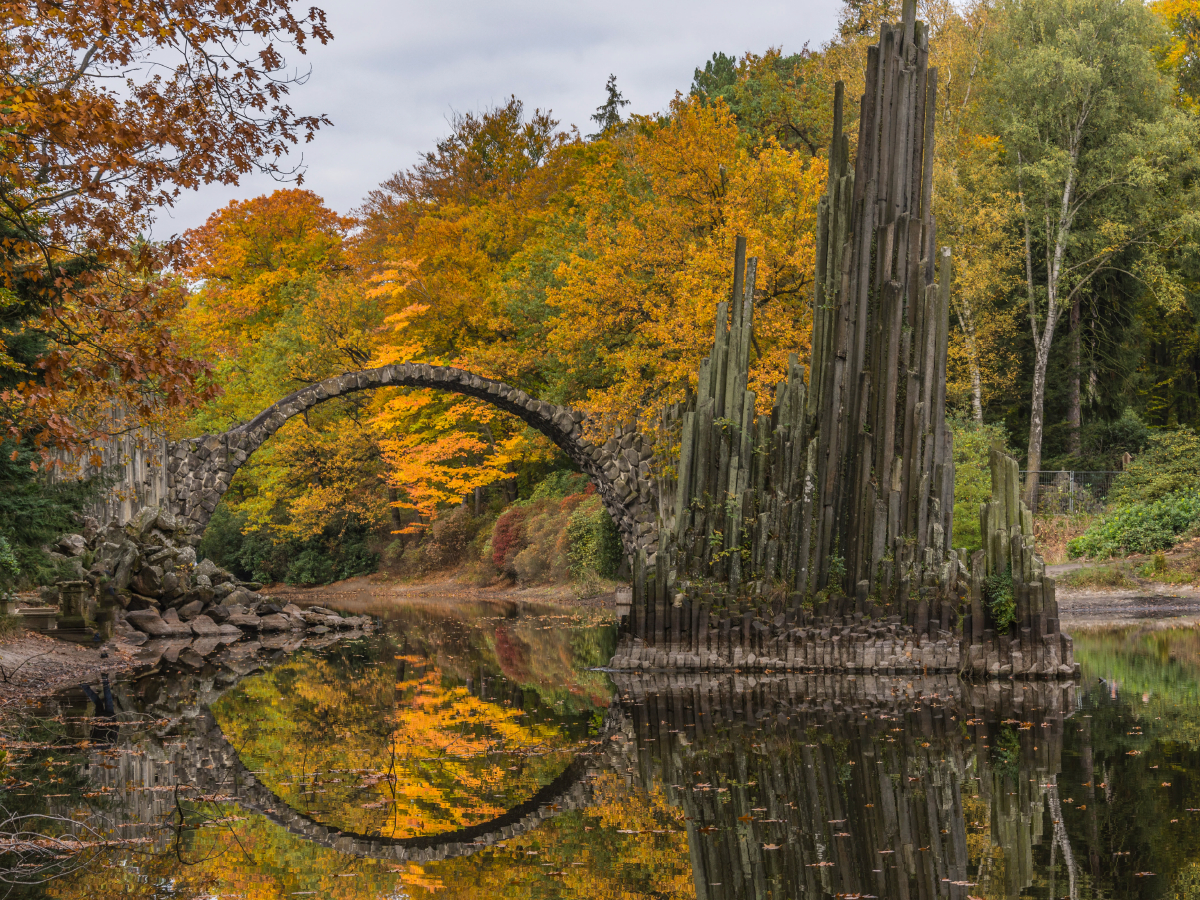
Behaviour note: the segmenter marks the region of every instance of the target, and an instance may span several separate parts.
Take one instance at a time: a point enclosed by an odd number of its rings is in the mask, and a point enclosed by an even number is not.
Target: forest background
[[[808,358],[817,206],[824,189],[835,81],[858,99],[867,47],[900,6],[887,0],[851,0],[842,7],[838,30],[824,46],[712,54],[661,113],[630,113],[613,77],[587,136],[513,97],[502,106],[455,115],[449,132],[412,168],[397,172],[344,217],[299,185],[219,209],[200,227],[165,245],[127,238],[179,190],[232,181],[252,166],[277,173],[282,152],[328,123],[292,114],[282,55],[233,57],[205,83],[236,115],[203,101],[192,56],[183,53],[171,83],[132,82],[121,97],[102,86],[101,73],[164,50],[145,31],[106,21],[101,6],[28,4],[11,20],[0,111],[0,238],[7,285],[1,297],[0,405],[8,440],[0,459],[0,568],[30,577],[44,567],[39,548],[99,484],[49,483],[43,470],[51,448],[78,450],[108,433],[145,426],[179,437],[226,430],[301,386],[341,372],[409,360],[458,366],[588,412],[598,435],[620,422],[653,423],[661,407],[682,398],[708,345],[714,307],[730,291],[735,236],[759,259],[752,385],[767,399],[792,353]],[[956,440],[955,546],[976,546],[988,447],[1012,449],[1029,469],[1117,470],[1127,454],[1184,452],[1200,468],[1200,316],[1196,166],[1200,7],[1195,0],[971,0],[920,4],[939,78],[935,207],[939,243],[952,247],[955,263],[948,397]],[[597,582],[615,577],[622,559],[614,528],[583,478],[545,437],[478,401],[431,391],[385,389],[328,401],[290,422],[242,468],[214,517],[201,551],[249,579],[317,584],[385,567],[408,576],[464,565],[480,580]],[[282,5],[243,0],[217,8],[192,0],[185,46],[228,46],[227,37],[252,32],[293,51],[329,36],[319,10],[300,20]],[[149,4],[131,13],[152,22],[160,14]],[[843,122],[854,141],[857,99]],[[88,43],[102,19],[107,39]]]

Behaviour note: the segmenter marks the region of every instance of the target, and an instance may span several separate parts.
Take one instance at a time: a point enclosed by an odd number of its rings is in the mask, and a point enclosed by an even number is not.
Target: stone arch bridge
[[[326,400],[354,392],[385,387],[435,388],[479,399],[515,415],[551,439],[595,483],[599,495],[618,528],[626,552],[633,557],[643,550],[652,564],[657,550],[656,503],[650,471],[651,448],[635,430],[624,430],[600,446],[584,438],[584,412],[541,401],[514,387],[452,367],[405,363],[334,376],[291,393],[249,421],[222,433],[166,444],[166,497],[168,506],[202,532],[238,469],[289,419]]]

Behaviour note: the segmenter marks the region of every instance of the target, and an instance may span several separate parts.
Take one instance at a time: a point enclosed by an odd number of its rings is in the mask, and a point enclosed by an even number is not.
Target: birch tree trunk
[[[957,296],[961,292],[956,292],[957,312],[967,352],[971,383],[972,414],[977,423],[983,424],[981,378],[976,339],[976,328],[972,308],[965,296]]]
[[[1070,320],[1071,331],[1070,336],[1068,390],[1068,452],[1077,458],[1082,452],[1081,382],[1080,378],[1081,362],[1081,301],[1077,294],[1071,305]]]
[[[1046,218],[1047,241],[1046,306],[1045,318],[1039,336],[1037,293],[1033,278],[1031,225],[1019,174],[1018,186],[1024,223],[1027,286],[1031,328],[1035,347],[1034,375],[1031,402],[1030,434],[1027,455],[1026,504],[1036,512],[1036,488],[1041,461],[1044,432],[1044,411],[1046,376],[1055,328],[1060,314],[1059,290],[1062,267],[1073,219],[1072,205],[1081,143],[1090,108],[1089,104],[1085,102],[1069,138],[1067,168],[1057,222],[1052,225],[1048,214]]]

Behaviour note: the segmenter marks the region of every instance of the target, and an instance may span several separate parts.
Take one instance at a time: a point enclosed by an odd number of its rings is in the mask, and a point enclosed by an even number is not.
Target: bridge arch
[[[551,439],[593,481],[604,505],[617,526],[626,552],[632,556],[644,550],[652,562],[657,548],[656,505],[649,475],[650,448],[636,431],[626,430],[599,446],[583,437],[584,412],[538,400],[512,386],[451,367],[406,363],[338,375],[295,391],[248,421],[223,433],[178,441],[168,447],[167,472],[168,499],[174,511],[203,531],[236,472],[261,445],[291,418],[328,399],[354,392],[389,386],[435,388],[477,398],[515,415]]]

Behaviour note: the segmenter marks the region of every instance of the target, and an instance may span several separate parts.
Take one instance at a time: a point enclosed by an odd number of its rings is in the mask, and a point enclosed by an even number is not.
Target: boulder
[[[236,626],[245,631],[258,631],[261,626],[261,620],[258,616],[251,614],[231,614],[226,621],[226,624]]]
[[[126,621],[142,632],[153,637],[191,636],[192,632],[190,627],[177,621],[173,622],[168,621],[161,617],[156,610],[148,609],[130,612],[126,616]]]
[[[89,545],[98,537],[101,532],[101,528],[97,519],[90,516],[82,516],[82,522],[81,535]]]
[[[241,636],[242,630],[232,623],[226,622],[219,625],[220,633],[227,636]]]
[[[303,616],[303,611],[299,607],[292,603],[288,603],[282,608],[281,612],[291,616]]]
[[[66,534],[58,542],[57,546],[60,551],[67,556],[74,557],[82,556],[88,550],[87,541],[82,535],[76,534]]]
[[[154,525],[160,530],[167,533],[173,532],[177,530],[179,526],[178,521],[173,513],[168,509],[161,509],[155,519]]]
[[[162,585],[163,571],[160,566],[152,565],[147,565],[140,568],[129,584],[135,592],[146,596],[157,597],[162,594]]]
[[[222,646],[222,639],[218,636],[198,637],[192,644],[191,650],[203,657],[209,656]]]
[[[154,525],[159,514],[159,509],[152,507],[143,507],[125,524],[125,531],[130,537],[137,538],[151,529]]]
[[[183,591],[182,585],[179,577],[174,571],[168,571],[163,574],[161,592],[163,596],[172,599],[180,595]]]
[[[59,589],[55,586],[46,586],[39,589],[39,596],[42,601],[51,604],[58,604],[60,597]]]
[[[181,621],[177,609],[167,609],[161,614],[164,621],[177,624]]]
[[[234,593],[238,590],[236,585],[227,582],[214,586],[213,590],[214,595],[218,601]]]
[[[157,613],[158,607],[158,602],[154,599],[134,594],[130,598],[127,609],[131,611],[153,610]]]
[[[261,630],[265,632],[277,632],[289,630],[294,627],[293,622],[290,618],[279,613],[272,613],[260,618]]]
[[[230,612],[228,608],[218,604],[209,605],[205,610],[205,614],[214,621],[218,623],[223,623],[228,619]]]
[[[134,566],[138,558],[138,552],[136,546],[130,542],[125,542],[120,549],[120,555],[114,570],[113,582],[117,590],[124,590],[129,587],[131,582]]]
[[[195,570],[192,575],[192,582],[197,587],[205,587],[210,589],[213,587],[213,583],[209,575]]]
[[[190,623],[192,631],[197,637],[208,637],[222,634],[221,627],[206,615],[198,615]]]
[[[218,576],[223,574],[228,575],[207,557],[195,565],[194,572],[195,575],[202,575],[208,577],[214,584],[217,583],[213,576]]]
[[[201,615],[204,609],[204,604],[198,599],[189,602],[178,608],[178,617],[183,621],[187,622],[192,620]]]
[[[224,605],[238,604],[248,607],[252,603],[254,599],[250,593],[243,588],[239,587],[228,593],[222,601]]]
[[[196,561],[196,554],[193,547],[188,546],[179,549],[176,558],[179,565],[195,566]]]

